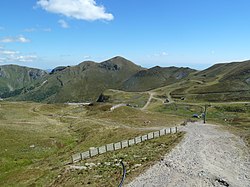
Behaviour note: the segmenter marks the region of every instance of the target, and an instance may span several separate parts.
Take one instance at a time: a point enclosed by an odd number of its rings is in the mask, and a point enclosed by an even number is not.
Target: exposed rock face
[[[99,65],[99,67],[109,70],[116,71],[120,70],[120,67],[118,65],[108,61],[106,62],[104,62]]]
[[[0,69],[0,77],[6,77],[6,75],[3,69],[1,67]]]

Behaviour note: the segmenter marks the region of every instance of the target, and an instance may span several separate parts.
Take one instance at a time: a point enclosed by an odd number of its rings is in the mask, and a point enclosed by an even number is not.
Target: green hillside
[[[102,93],[109,98],[109,102],[120,103],[124,102],[131,103],[142,106],[146,101],[143,92],[159,88],[162,88],[158,95],[167,98],[179,99],[184,98],[191,101],[233,101],[250,100],[250,61],[216,64],[202,71],[197,71],[189,68],[167,67],[161,67],[157,66],[149,69],[143,68],[124,58],[120,57],[115,57],[106,61],[99,63],[88,61],[83,62],[75,66],[61,66],[54,69],[48,74],[42,70],[16,66],[12,65],[0,67],[0,97],[5,98],[11,97],[10,100],[21,100],[52,103],[77,102],[89,102],[96,101]],[[112,90],[122,90],[120,91],[110,91]]]
[[[207,69],[193,74],[188,81],[187,81],[180,87],[174,90],[171,94],[174,97],[178,97],[185,96],[193,100],[221,101],[225,101],[250,100],[250,61],[245,61],[243,62],[237,62],[218,64],[214,65]]]
[[[97,63],[90,61],[83,62],[76,66],[69,67],[59,68],[46,77],[46,80],[42,80],[40,85],[37,87],[24,94],[19,95],[16,99],[21,100],[43,101],[51,103],[74,102],[95,101],[103,91],[110,88],[114,89],[118,89],[122,83],[134,74],[143,69],[139,66],[138,66],[127,60],[121,57],[115,57],[111,59],[101,63]],[[45,81],[44,85],[41,83]]]
[[[190,73],[197,71],[189,68],[185,68],[169,67],[164,68],[157,66],[152,68],[143,70],[139,72],[134,75],[129,79],[123,83],[122,89],[126,91],[145,91],[149,90],[168,85],[174,83],[178,82],[183,79],[187,77]]]
[[[25,67],[14,65],[2,65],[4,66],[0,66],[0,96],[7,93],[12,92],[18,89],[20,89],[31,84],[36,82],[46,75],[47,74],[45,71],[37,69]]]

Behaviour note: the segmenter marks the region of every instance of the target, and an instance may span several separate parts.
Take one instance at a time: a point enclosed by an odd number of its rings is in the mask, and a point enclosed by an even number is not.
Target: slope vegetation
[[[0,66],[0,96],[8,93],[15,90],[20,89],[33,83],[34,83],[39,80],[47,74],[45,71],[37,69],[25,67],[14,65],[2,65],[4,66]]]
[[[152,68],[140,71],[134,75],[129,79],[123,83],[123,87],[122,88],[127,91],[145,91],[153,89],[171,84],[179,81],[187,77],[190,73],[195,72],[195,70],[188,68],[184,68],[170,67],[164,68],[157,66]]]
[[[102,92],[107,89],[111,88],[115,89],[119,88],[124,81],[134,74],[143,69],[129,61],[121,57],[116,57],[109,60],[105,61],[101,63],[97,63],[90,61],[85,62],[78,64],[80,65],[70,67],[58,68],[55,70],[41,82],[40,86],[36,87],[28,92],[17,97],[17,99],[22,100],[44,101],[52,103],[57,102],[74,102],[91,101],[95,101]],[[42,84],[45,80],[46,84]]]
[[[246,61],[242,62],[235,62],[231,63],[217,64],[205,70],[195,73],[178,88],[171,92],[171,95],[176,98],[185,96],[191,99],[195,100],[218,101],[229,101],[246,100],[250,100],[250,61]]]

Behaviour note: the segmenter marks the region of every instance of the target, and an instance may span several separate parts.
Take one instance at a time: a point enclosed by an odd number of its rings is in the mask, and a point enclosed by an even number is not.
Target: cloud
[[[36,55],[32,54],[23,54],[18,51],[3,49],[5,48],[0,48],[0,62],[3,63],[8,63],[25,62],[34,62],[38,57]]]
[[[13,55],[21,53],[19,51],[5,50],[0,50],[0,54],[5,55]]]
[[[163,57],[170,55],[166,52],[165,51],[157,53],[147,55],[148,58]]]
[[[27,28],[23,30],[25,31],[23,32],[41,32],[39,31],[46,32],[50,32],[53,30],[50,28]]]
[[[95,1],[96,0],[37,0],[37,5],[41,7],[45,10],[49,12],[50,12],[63,15],[68,17],[77,19],[82,20],[92,21],[99,20],[105,20],[109,21],[114,19],[114,17],[111,13],[107,13],[104,6],[97,5]]]
[[[14,43],[12,42],[26,43],[30,42],[31,41],[23,36],[18,36],[20,37],[6,37],[1,40],[0,41],[2,43]]]
[[[60,19],[58,22],[62,28],[69,28],[69,27],[68,23],[64,20]]]
[[[5,28],[0,26],[0,31],[4,30]]]
[[[37,58],[37,56],[35,55],[19,55],[21,56],[16,56],[16,58],[12,60],[15,60],[19,62],[34,62]]]
[[[42,31],[47,32],[51,32],[53,30],[50,28],[43,28]]]
[[[23,32],[34,32],[38,30],[35,28],[28,28],[23,30],[25,31]]]
[[[83,57],[85,60],[93,58],[89,55],[86,55]]]

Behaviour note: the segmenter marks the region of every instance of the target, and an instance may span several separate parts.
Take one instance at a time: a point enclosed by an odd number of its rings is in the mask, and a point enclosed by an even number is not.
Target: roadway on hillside
[[[165,155],[164,159],[150,168],[143,174],[126,186],[129,187],[162,187],[166,186],[173,187],[185,187],[194,186],[198,187],[219,186],[248,187],[250,186],[250,157],[244,142],[238,137],[228,132],[219,129],[218,126],[212,125],[206,125],[199,123],[189,124],[182,129],[188,133],[180,144],[175,147],[169,155]]]
[[[155,92],[151,91],[148,92],[149,96],[147,103],[143,106],[144,107],[140,109],[145,110],[146,110],[152,101],[152,99],[158,100],[164,104],[170,104],[174,102],[171,97],[169,93],[168,95],[168,99],[169,101],[170,102],[166,103],[165,102],[166,99],[159,98],[155,96],[157,94]]]

